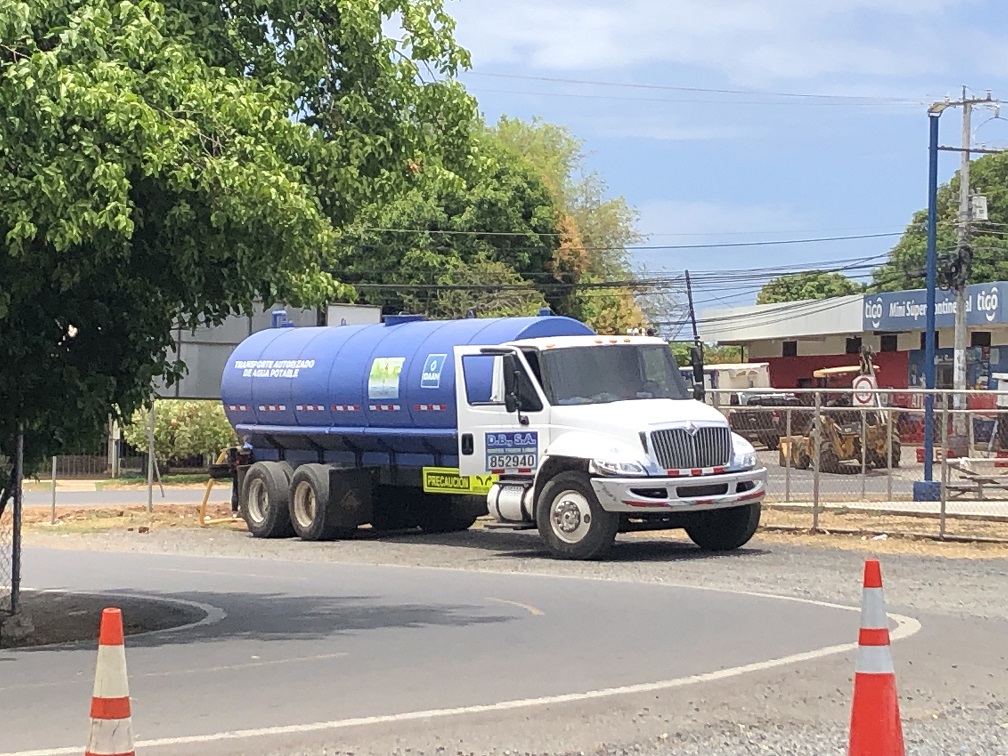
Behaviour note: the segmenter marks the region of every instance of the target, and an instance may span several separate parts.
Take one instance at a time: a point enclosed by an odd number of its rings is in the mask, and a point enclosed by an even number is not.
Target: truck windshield
[[[634,345],[612,345],[564,348],[540,352],[544,388],[550,403],[556,406],[594,404],[631,400],[663,398],[680,400],[693,398],[667,346],[658,344]]]

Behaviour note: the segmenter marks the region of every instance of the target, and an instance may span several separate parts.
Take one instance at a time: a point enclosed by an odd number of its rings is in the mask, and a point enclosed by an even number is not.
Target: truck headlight
[[[742,469],[751,469],[756,467],[758,460],[755,452],[742,454],[739,459],[739,464]]]
[[[589,472],[593,474],[612,476],[647,476],[647,471],[643,465],[637,462],[627,461],[603,460],[592,460],[589,466]]]

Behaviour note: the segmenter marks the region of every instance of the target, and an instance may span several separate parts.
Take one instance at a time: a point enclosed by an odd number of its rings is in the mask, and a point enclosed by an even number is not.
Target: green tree
[[[608,189],[600,174],[587,170],[583,144],[565,128],[537,119],[527,122],[503,116],[491,130],[493,135],[536,168],[551,191],[561,216],[561,226],[568,240],[566,247],[560,247],[552,269],[556,274],[555,296],[559,310],[587,322],[603,332],[624,332],[629,328],[640,327],[648,318],[642,306],[646,300],[628,287],[613,289],[599,288],[600,282],[628,280],[633,279],[627,248],[642,239],[636,229],[637,215],[623,197],[608,198]],[[663,301],[658,305],[667,311],[668,303]]]
[[[860,293],[865,289],[861,284],[837,272],[808,271],[800,273],[781,276],[773,279],[763,286],[756,298],[756,304],[766,304],[810,300],[817,300]]]
[[[1001,153],[984,156],[971,162],[970,173],[971,191],[987,196],[989,221],[971,224],[971,246],[973,250],[973,261],[969,284],[1008,279],[1008,244],[1005,239],[1005,230],[1008,226],[1008,154]],[[890,252],[887,262],[874,272],[871,287],[872,291],[895,291],[924,287],[927,245],[927,211],[921,210],[915,213],[904,234]],[[943,266],[956,254],[959,210],[959,174],[939,188],[937,199],[938,222],[937,235],[937,250]]]
[[[480,272],[471,285],[511,285],[524,280],[548,292],[546,271],[557,246],[557,213],[550,193],[534,170],[478,129],[471,134],[471,151],[466,159],[452,166],[436,159],[417,167],[408,181],[408,189],[393,200],[370,204],[343,234],[337,265],[348,281],[357,285],[365,301],[393,310],[423,307],[439,288],[448,285],[461,286],[459,270],[468,266]],[[421,310],[431,315],[446,312],[442,306]],[[456,305],[460,298],[450,297]]]
[[[172,322],[190,326],[250,310],[254,299],[308,305],[353,293],[330,275],[339,229],[369,200],[401,191],[418,153],[466,149],[474,104],[457,84],[424,82],[420,69],[446,80],[468,59],[451,39],[451,25],[437,0],[315,0],[306,3],[236,0],[221,3],[139,0],[0,0],[0,313],[0,457],[9,456],[17,425],[25,425],[27,463],[95,439],[113,407],[127,417],[148,398],[153,377],[176,378],[184,368],[169,355]],[[400,39],[383,34],[381,23],[400,18]],[[9,478],[0,492],[0,506],[10,491]]]

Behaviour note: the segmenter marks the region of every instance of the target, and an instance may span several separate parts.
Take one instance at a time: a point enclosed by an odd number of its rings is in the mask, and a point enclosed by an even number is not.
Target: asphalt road
[[[30,549],[23,556],[31,587],[132,592],[197,602],[216,608],[213,622],[185,630],[126,640],[135,730],[144,752],[257,753],[292,742],[308,744],[360,719],[412,724],[411,712],[428,712],[434,719],[457,707],[488,707],[471,715],[492,713],[504,702],[529,699],[552,705],[581,701],[585,692],[630,686],[624,693],[647,693],[639,685],[675,681],[662,689],[727,680],[741,672],[789,666],[800,672],[813,660],[856,637],[857,612],[823,603],[717,590],[572,578],[371,565]],[[6,752],[78,752],[84,742],[95,660],[94,647],[83,646],[0,653],[0,747]]]

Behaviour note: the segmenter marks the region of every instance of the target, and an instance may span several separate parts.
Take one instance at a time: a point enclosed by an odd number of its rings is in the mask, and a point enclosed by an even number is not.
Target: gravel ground
[[[598,564],[549,560],[534,533],[479,530],[447,536],[398,535],[321,544],[257,540],[226,526],[218,529],[154,528],[147,534],[125,531],[65,534],[34,531],[27,536],[29,545],[247,558],[408,565],[503,572],[563,575],[625,581],[701,585],[714,589],[765,592],[853,605],[860,604],[862,562],[866,555],[881,554],[888,609],[921,619],[923,630],[894,648],[908,754],[969,754],[1008,755],[1008,547],[981,547],[913,542],[915,553],[891,553],[895,539],[880,543],[858,538],[800,537],[761,532],[746,549],[730,555],[702,555],[679,535],[647,534],[620,538],[610,560]],[[833,657],[810,665],[751,675],[727,683],[667,692],[644,701],[632,700],[520,715],[537,726],[503,728],[501,721],[465,720],[417,727],[411,736],[374,734],[361,744],[342,735],[328,746],[286,744],[277,754],[490,754],[641,754],[648,756],[679,754],[845,754],[852,674],[849,657]]]

